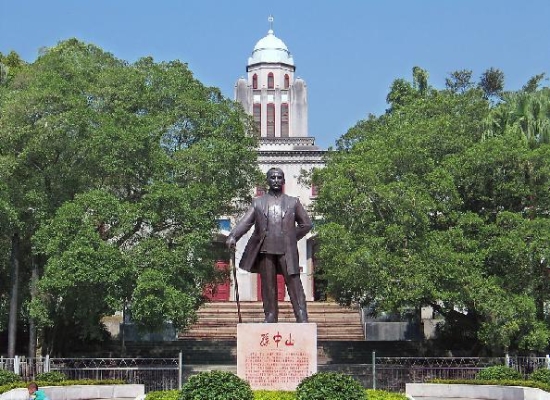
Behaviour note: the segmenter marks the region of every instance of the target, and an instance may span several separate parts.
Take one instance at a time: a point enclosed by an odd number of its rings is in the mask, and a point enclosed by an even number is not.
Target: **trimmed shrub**
[[[61,372],[57,371],[49,371],[51,372],[46,372],[40,373],[36,375],[36,380],[38,381],[57,382],[61,382],[66,380],[67,378],[65,374]]]
[[[505,366],[499,365],[501,366],[493,366],[485,368],[478,372],[475,379],[482,380],[521,380],[523,377],[519,372],[512,368]]]
[[[296,392],[296,400],[366,400],[366,395],[365,390],[360,383],[351,377],[340,373],[326,372],[319,372],[309,377],[305,378],[298,386]]]
[[[548,384],[550,384],[550,369],[540,368],[542,369],[538,369],[532,373],[529,377],[529,379],[534,381],[541,382]]]
[[[221,371],[213,371],[209,372],[202,372],[189,378],[188,382],[182,387],[180,400],[198,400],[202,399],[215,400],[254,400],[254,395],[248,383],[232,373]]]
[[[0,370],[0,385],[4,385],[15,382],[18,382],[22,380],[20,376],[11,371],[4,370]]]

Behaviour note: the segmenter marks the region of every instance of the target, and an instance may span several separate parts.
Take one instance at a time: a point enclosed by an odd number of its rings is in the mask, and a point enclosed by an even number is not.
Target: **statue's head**
[[[284,187],[285,181],[284,172],[279,168],[273,167],[268,170],[266,175],[267,179],[267,183],[271,191],[282,191],[283,185]]]

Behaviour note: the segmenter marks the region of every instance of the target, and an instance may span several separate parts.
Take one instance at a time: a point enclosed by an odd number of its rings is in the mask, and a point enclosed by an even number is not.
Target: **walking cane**
[[[230,256],[230,268],[232,269],[235,286],[235,292],[237,305],[238,317],[238,323],[242,323],[241,311],[240,306],[240,302],[238,284],[236,269],[235,260],[235,250],[234,248],[230,250],[231,255]]]

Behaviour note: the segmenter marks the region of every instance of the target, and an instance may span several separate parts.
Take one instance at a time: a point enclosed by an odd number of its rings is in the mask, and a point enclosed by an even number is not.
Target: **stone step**
[[[348,338],[360,337],[361,341],[363,333],[362,330],[354,329],[345,330],[327,329],[318,329],[318,340],[325,340],[324,338],[329,336],[333,337]],[[199,327],[194,329],[191,336],[195,336],[199,335],[203,337],[216,333],[218,335],[223,335],[236,336],[237,329],[230,327]],[[182,339],[187,336],[182,335]]]
[[[343,307],[334,303],[330,304],[328,303],[308,302],[308,314],[315,314],[321,313],[326,314],[355,314],[359,313],[359,308],[353,308]],[[238,309],[235,302],[219,302],[215,303],[206,303],[198,310],[198,314],[215,313],[237,313]],[[263,307],[261,302],[249,302],[247,303],[241,303],[240,309],[242,313],[248,313],[252,312],[263,313]],[[292,305],[288,302],[279,302],[279,310],[280,314],[293,314]]]
[[[316,323],[318,332],[335,331],[343,333],[353,331],[359,331],[363,332],[363,328],[359,325],[355,325],[347,324],[343,322],[326,324],[328,323],[319,323],[315,321],[309,321],[312,323]],[[216,329],[218,328],[223,329],[227,328],[236,330],[237,322],[236,320],[228,323],[226,322],[220,323],[222,322],[210,321],[211,322],[203,321],[198,323],[192,326],[186,333],[193,331],[197,329]],[[243,321],[244,324],[251,323],[263,323],[263,320],[259,320],[255,321]],[[293,321],[289,321],[279,320],[280,323],[293,323]]]
[[[240,322],[238,316],[222,316],[218,317],[209,315],[205,316],[199,317],[195,325],[213,325],[217,324],[222,325],[234,325]],[[353,318],[347,318],[343,317],[333,318],[314,316],[315,315],[309,317],[309,322],[318,324],[319,325],[332,325],[336,326],[340,325],[344,326],[348,326]],[[252,316],[246,316],[242,315],[242,323],[261,323],[264,319],[264,315]],[[283,317],[279,316],[279,322],[286,323],[294,323],[295,319],[294,316],[290,317]]]
[[[360,341],[365,339],[358,308],[343,307],[335,303],[327,302],[308,302],[309,321],[318,324],[318,340]],[[235,302],[211,302],[204,305],[199,309],[197,322],[186,332],[179,335],[178,339],[185,339],[236,340],[236,335],[238,319],[238,310]],[[243,302],[240,306],[241,318],[243,323],[262,323],[264,318],[262,302]],[[279,322],[295,322],[292,306],[290,302],[279,302]]]
[[[319,310],[326,312],[357,312],[357,309],[352,307],[344,307],[335,303],[313,302],[307,302],[308,310],[316,311]],[[236,310],[237,306],[236,302],[208,302],[203,305],[199,312],[202,310],[218,310],[222,311],[227,310]],[[256,310],[263,310],[262,302],[241,302],[240,306],[241,310],[247,310],[251,309]],[[287,310],[292,311],[292,307],[290,302],[279,302],[279,310],[283,311]]]
[[[352,310],[348,311],[344,310],[326,310],[308,309],[308,314],[313,315],[325,315],[329,317],[342,316],[353,316],[359,314],[359,310]],[[199,315],[237,315],[238,313],[237,309],[215,309],[203,308],[196,312]],[[263,310],[261,309],[241,308],[240,315],[263,315]],[[286,310],[282,309],[284,310],[279,310],[279,316],[293,316],[294,314],[292,310]]]
[[[312,312],[308,310],[309,319],[315,319],[323,321],[327,320],[331,321],[336,320],[359,320],[360,316],[359,313],[328,313]],[[202,311],[197,313],[198,318],[223,319],[238,318],[238,312],[222,312]],[[264,311],[241,311],[240,315],[243,318],[255,318],[264,317]],[[279,312],[279,320],[284,319],[295,319],[293,312]]]

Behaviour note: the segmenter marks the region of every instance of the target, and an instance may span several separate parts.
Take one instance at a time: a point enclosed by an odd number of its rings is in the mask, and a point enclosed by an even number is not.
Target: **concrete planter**
[[[513,386],[483,385],[451,384],[434,384],[406,383],[406,395],[415,400],[441,399],[466,400],[550,400],[550,393],[544,391],[536,388]]]
[[[50,400],[99,400],[122,399],[135,399],[144,397],[144,385],[138,384],[121,384],[119,385],[82,385],[60,386],[48,386],[40,387],[46,394]],[[0,400],[29,400],[28,390],[25,387],[11,390],[0,395]]]

